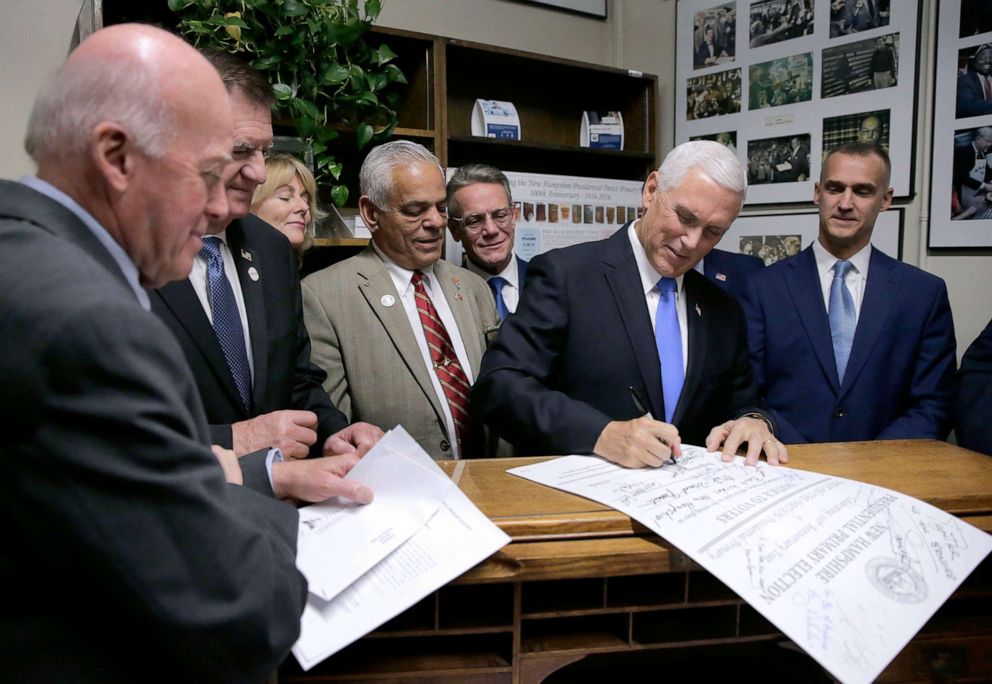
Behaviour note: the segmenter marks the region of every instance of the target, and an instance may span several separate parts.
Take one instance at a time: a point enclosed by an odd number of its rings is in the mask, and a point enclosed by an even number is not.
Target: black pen
[[[655,421],[654,417],[646,407],[640,395],[634,386],[629,386],[631,397],[637,411]],[[676,464],[676,460],[673,454],[671,454],[667,463],[672,465]]]

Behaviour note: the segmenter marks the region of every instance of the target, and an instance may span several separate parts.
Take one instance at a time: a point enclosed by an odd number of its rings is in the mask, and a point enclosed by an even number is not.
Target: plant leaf
[[[335,205],[342,208],[346,203],[348,198],[348,188],[343,185],[335,185],[331,191],[331,197]]]
[[[385,44],[382,44],[376,52],[375,63],[380,66],[385,64],[398,56]]]
[[[356,134],[357,134],[357,140],[358,148],[361,149],[365,147],[371,140],[374,134],[372,126],[367,123],[361,123],[358,127]]]
[[[282,83],[275,83],[272,87],[273,92],[277,100],[282,101],[289,100],[293,95],[293,91],[290,85]]]
[[[350,73],[348,68],[340,64],[335,63],[330,65],[324,72],[321,78],[321,83],[332,85],[338,84],[344,81],[349,77]]]

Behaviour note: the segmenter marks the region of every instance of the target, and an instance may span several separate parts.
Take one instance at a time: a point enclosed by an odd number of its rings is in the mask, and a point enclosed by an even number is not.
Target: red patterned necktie
[[[481,452],[465,453],[476,446],[471,442],[472,435],[471,422],[468,409],[469,403],[470,384],[456,356],[449,335],[425,289],[423,274],[418,271],[413,274],[411,281],[414,287],[416,306],[423,328],[433,366],[447,400],[455,428],[461,456],[483,456]]]

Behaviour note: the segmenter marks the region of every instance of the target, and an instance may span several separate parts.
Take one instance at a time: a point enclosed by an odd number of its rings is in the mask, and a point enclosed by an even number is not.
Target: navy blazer
[[[986,115],[992,113],[992,101],[986,100],[982,83],[977,73],[969,67],[965,73],[958,76],[956,98],[956,118]]]
[[[982,332],[969,347],[962,359],[960,369],[956,377],[954,408],[954,426],[958,444],[966,448],[992,455],[992,321],[990,321]]]
[[[704,258],[703,263],[704,274],[713,282],[723,290],[732,295],[739,301],[743,295],[745,280],[748,274],[764,269],[764,263],[759,257],[731,252],[713,248]]]
[[[866,287],[843,384],[839,383],[825,303],[811,246],[799,254],[754,274],[747,279],[744,301],[750,355],[764,406],[772,411],[777,427],[776,436],[785,443],[823,442],[915,438],[945,439],[949,429],[951,391],[956,349],[952,317],[945,284],[940,278],[898,261],[872,247]]]
[[[251,334],[254,375],[251,411],[246,412],[240,401],[233,378],[211,324],[189,280],[173,282],[151,293],[152,308],[178,339],[196,380],[210,426],[213,443],[232,448],[231,424],[277,410],[292,409],[314,411],[318,417],[318,439],[311,449],[311,456],[319,456],[326,438],[349,424],[347,419],[331,402],[322,386],[327,374],[310,362],[310,341],[303,320],[297,257],[284,236],[264,221],[252,215],[230,223],[225,234],[238,271]]]
[[[522,454],[591,453],[600,434],[609,421],[634,419],[642,415],[630,398],[632,385],[647,400],[653,416],[664,416],[660,364],[644,295],[627,232],[627,224],[608,239],[551,251],[532,258],[527,273],[527,285],[516,313],[503,322],[497,339],[486,353],[472,396],[474,411]],[[702,444],[713,426],[754,409],[757,392],[747,359],[744,323],[740,305],[696,271],[685,273],[684,288],[687,299],[689,351],[685,385],[672,419],[685,443]]]

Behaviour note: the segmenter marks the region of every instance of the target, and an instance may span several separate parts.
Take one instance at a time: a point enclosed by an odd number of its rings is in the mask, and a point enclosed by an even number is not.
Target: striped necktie
[[[471,451],[477,447],[471,442],[472,430],[469,408],[470,384],[456,356],[450,337],[435,308],[425,288],[423,274],[418,271],[413,274],[411,281],[414,287],[416,306],[424,331],[433,367],[446,398],[456,430],[456,436],[462,456],[483,456],[482,451]]]

